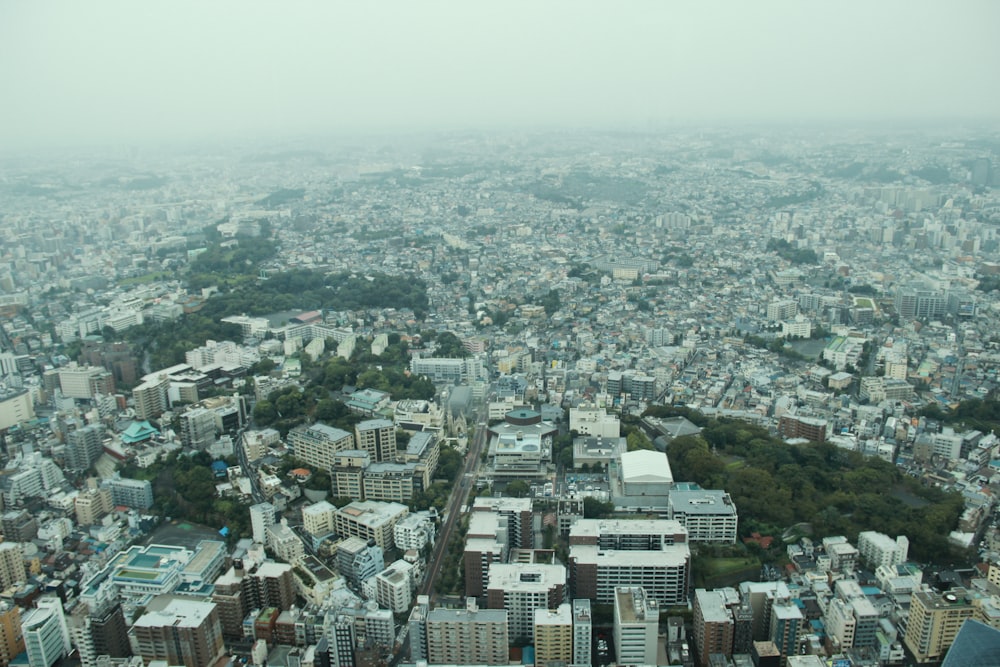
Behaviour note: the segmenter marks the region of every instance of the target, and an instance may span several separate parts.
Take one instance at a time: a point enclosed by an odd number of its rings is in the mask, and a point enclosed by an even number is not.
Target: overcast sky
[[[676,2],[507,1],[395,2],[119,1],[59,1],[0,1],[0,144],[25,148],[35,144],[154,140],[224,136],[276,137],[312,133],[533,126],[560,127],[647,127],[650,123],[855,120],[996,119],[1000,116],[1000,2],[993,0],[879,0]]]

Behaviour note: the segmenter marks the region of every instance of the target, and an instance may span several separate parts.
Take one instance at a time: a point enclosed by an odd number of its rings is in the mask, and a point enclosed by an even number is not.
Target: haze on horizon
[[[280,3],[184,0],[158,3],[98,0],[0,3],[0,150],[109,142],[161,142],[240,137],[265,139],[354,132],[535,127],[563,128],[667,126],[678,123],[920,122],[934,120],[988,121],[1000,120],[1000,87],[996,86],[1000,44],[993,33],[1000,22],[1000,4],[991,0],[802,2],[791,0],[680,2],[472,2]]]

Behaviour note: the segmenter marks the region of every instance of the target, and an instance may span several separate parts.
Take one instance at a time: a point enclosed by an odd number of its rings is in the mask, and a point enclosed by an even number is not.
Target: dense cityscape
[[[6,159],[0,184],[0,418],[2,525],[0,548],[0,667],[271,664],[304,667],[388,665],[822,665],[985,664],[1000,634],[1000,402],[997,397],[1000,362],[1000,139],[994,131],[968,128],[746,128],[732,130],[683,128],[614,132],[449,133],[156,152],[124,145],[99,153]]]

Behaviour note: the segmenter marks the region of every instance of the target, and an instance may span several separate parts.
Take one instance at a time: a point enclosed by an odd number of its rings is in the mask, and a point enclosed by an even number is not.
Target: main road
[[[466,455],[465,462],[455,483],[446,511],[446,519],[438,535],[427,572],[419,594],[430,596],[432,608],[438,595],[436,587],[453,530],[460,518],[460,506],[467,500],[470,490],[476,483],[476,471],[480,462],[481,453],[487,441],[487,428],[484,420],[479,420],[476,425],[475,435]],[[477,418],[485,415],[485,405],[477,411]]]

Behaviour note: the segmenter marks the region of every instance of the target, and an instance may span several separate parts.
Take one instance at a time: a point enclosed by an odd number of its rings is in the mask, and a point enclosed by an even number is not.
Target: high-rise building
[[[622,520],[580,519],[570,529],[569,567],[574,597],[591,599],[604,604],[614,603],[615,589],[620,586],[642,586],[646,595],[661,605],[687,604],[690,572],[690,551],[687,541],[687,531],[679,522],[671,520]]]
[[[101,456],[103,449],[103,441],[105,434],[105,428],[99,424],[91,424],[69,432],[66,437],[65,459],[66,467],[72,470],[86,470]]]
[[[486,497],[476,497],[471,510],[473,512],[492,512],[508,518],[508,530],[510,538],[510,548],[525,549],[533,548],[532,509],[532,502],[530,498]]]
[[[271,504],[266,502],[253,505],[249,509],[254,542],[265,545],[267,544],[268,534],[269,527],[275,523],[276,513],[275,507]]]
[[[355,426],[356,448],[367,451],[370,455],[371,462],[376,463],[384,461],[393,461],[396,457],[396,430],[393,422],[386,419],[371,419],[360,422]]]
[[[738,516],[736,507],[729,494],[723,491],[705,490],[670,490],[668,502],[669,518],[679,522],[688,530],[688,539],[692,542],[725,543],[736,543]]]
[[[75,511],[78,524],[85,526],[96,525],[105,516],[111,512],[113,508],[111,491],[107,488],[98,488],[93,484],[78,494],[75,500]]]
[[[24,561],[24,553],[20,544],[16,542],[2,542],[0,545],[0,590],[5,590],[17,583],[26,581],[26,571]]]
[[[572,664],[573,656],[573,616],[571,607],[567,602],[554,609],[534,609],[534,627],[535,667],[561,667],[568,664]]]
[[[116,392],[113,375],[104,368],[91,366],[78,366],[74,364],[58,369],[59,383],[63,396],[76,399],[92,399],[96,394],[112,395]]]
[[[137,655],[141,655],[144,661],[163,660],[172,665],[184,665],[188,667],[209,667],[224,653],[224,645],[220,620],[215,603],[192,600],[172,599],[161,607],[155,598],[148,611],[136,620],[132,627],[133,644]]]
[[[53,597],[45,597],[36,600],[36,607],[28,611],[21,619],[21,627],[30,667],[50,667],[72,650],[68,627],[60,599]]]
[[[390,610],[394,613],[400,614],[406,612],[410,607],[412,602],[413,564],[399,559],[374,577],[375,599],[379,606]]]
[[[968,596],[966,589],[956,588],[942,594],[932,591],[923,591],[915,593],[911,596],[910,614],[905,633],[904,643],[918,664],[942,659],[955,639],[963,623],[975,615],[975,608]]]
[[[487,600],[489,609],[506,609],[508,613],[509,631],[512,638],[529,641],[534,637],[534,609],[556,609],[567,599],[566,570],[562,565],[536,564],[508,564],[492,563],[489,568],[489,582],[487,588]]]
[[[330,472],[334,466],[334,457],[338,452],[354,449],[354,439],[353,435],[343,430],[320,423],[316,423],[309,426],[297,427],[288,432],[287,441],[294,452],[295,456],[310,466]]]
[[[20,608],[9,601],[0,601],[0,667],[8,667],[12,659],[24,651],[25,647],[21,621]]]
[[[166,374],[147,379],[137,386],[133,388],[132,392],[135,408],[136,418],[142,420],[155,418],[162,414],[169,406],[168,394],[169,384]]]
[[[216,580],[211,601],[216,604],[224,636],[235,638],[241,637],[243,633],[243,622],[250,610],[270,607],[283,611],[289,610],[295,603],[295,587],[291,564],[268,561],[259,564],[241,559],[235,559],[231,568]]]
[[[804,619],[801,610],[789,598],[775,602],[772,606],[770,620],[770,639],[776,646],[783,657],[797,654],[799,635],[802,630]]]
[[[592,644],[593,622],[590,599],[574,599],[572,603],[573,623],[573,658],[571,664],[576,665],[592,665]]]
[[[613,634],[618,665],[656,665],[658,657],[657,641],[659,618],[659,606],[655,600],[649,597],[641,587],[620,587],[615,590],[614,605],[615,612]]]
[[[507,665],[509,661],[508,611],[503,609],[479,609],[471,599],[465,610],[435,609],[428,611],[425,625],[426,631],[426,659],[428,664],[454,664]]]
[[[149,509],[153,503],[153,494],[151,481],[116,477],[102,481],[102,485],[110,490],[113,504],[136,509]]]
[[[509,549],[508,517],[486,512],[473,512],[470,516],[463,556],[463,564],[465,575],[465,597],[479,598],[485,595],[489,576],[490,564],[505,562]]]
[[[207,450],[216,442],[216,415],[214,411],[201,407],[197,407],[188,410],[180,415],[181,437],[182,444],[188,449]]]
[[[732,655],[735,624],[732,612],[728,605],[725,594],[721,591],[711,591],[704,589],[696,589],[693,608],[693,623],[694,647],[699,665],[709,665],[709,657],[714,654]]]

